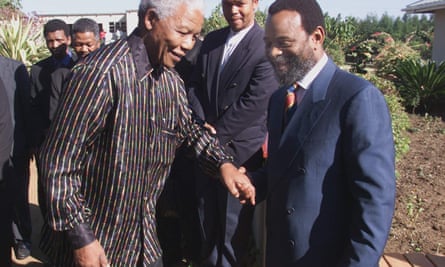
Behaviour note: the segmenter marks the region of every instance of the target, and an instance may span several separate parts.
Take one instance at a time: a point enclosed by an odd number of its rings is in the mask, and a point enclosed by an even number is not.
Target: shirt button
[[[288,209],[287,210],[287,214],[290,215],[296,210],[294,208],[290,208]]]
[[[295,245],[295,241],[291,240],[289,240],[288,243],[290,247],[294,247]]]
[[[298,171],[299,174],[305,174],[306,172],[305,168],[299,168]]]

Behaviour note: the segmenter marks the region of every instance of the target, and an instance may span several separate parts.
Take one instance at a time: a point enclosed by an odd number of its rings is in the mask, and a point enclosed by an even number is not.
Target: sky
[[[22,6],[22,10],[26,13],[37,12],[37,14],[61,14],[84,13],[105,13],[122,12],[126,10],[134,10],[138,8],[139,0],[77,0],[73,1],[61,0],[21,0]],[[387,14],[394,17],[401,16],[405,13],[400,10],[410,4],[416,2],[416,0],[359,0],[355,1],[347,0],[319,0],[319,3],[324,13],[327,12],[331,17],[335,17],[339,14],[343,17],[350,16],[364,18],[368,15],[375,15],[380,16],[386,13]],[[205,13],[206,17],[210,15],[212,10],[220,3],[220,0],[205,0]],[[274,0],[259,0],[260,4],[260,10],[265,10]]]

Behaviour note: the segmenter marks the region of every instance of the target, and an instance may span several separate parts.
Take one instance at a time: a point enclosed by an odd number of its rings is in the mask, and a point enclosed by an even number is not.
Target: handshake
[[[240,200],[240,203],[244,204],[248,202],[255,206],[255,188],[248,177],[245,175],[246,171],[244,167],[240,167],[238,170],[232,163],[225,163],[220,166],[221,179],[224,184],[232,195]]]

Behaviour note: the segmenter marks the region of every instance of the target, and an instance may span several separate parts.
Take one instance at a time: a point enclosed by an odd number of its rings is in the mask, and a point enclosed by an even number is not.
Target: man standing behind
[[[218,140],[235,159],[236,164],[244,166],[250,171],[255,170],[262,166],[263,161],[261,148],[266,136],[266,119],[267,107],[270,95],[278,88],[278,83],[274,75],[272,66],[267,59],[263,40],[264,32],[255,21],[255,12],[258,5],[258,0],[221,0],[224,16],[228,23],[228,27],[209,33],[203,43],[189,90],[190,98],[195,98],[200,102],[202,109],[196,111],[204,120],[214,128]],[[248,251],[248,246],[252,232],[252,223],[253,207],[241,205],[238,200],[230,196],[220,183],[213,178],[197,173],[197,192],[200,199],[199,211],[203,232],[203,259],[202,266],[240,266]]]
[[[55,19],[47,22],[44,26],[43,32],[47,47],[51,54],[51,56],[38,62],[31,67],[31,93],[33,121],[34,143],[38,146],[40,146],[44,139],[50,125],[50,103],[51,81],[51,74],[57,69],[62,67],[71,68],[74,64],[76,59],[68,47],[71,45],[71,39],[69,27],[63,20]]]
[[[12,177],[8,177],[14,187],[11,187],[14,206],[14,221],[13,225],[15,258],[22,260],[30,255],[32,226],[29,205],[28,193],[29,185],[29,169],[31,150],[32,145],[31,140],[30,117],[30,80],[28,72],[24,64],[18,61],[0,56],[0,78],[3,82],[8,96],[9,105],[11,109],[14,134],[14,141],[13,150],[11,154],[11,164],[8,166],[12,169],[7,173]]]
[[[94,20],[87,18],[81,18],[74,22],[72,29],[72,46],[80,61],[92,52],[100,48],[101,44],[100,39],[99,25]],[[50,107],[50,121],[54,120],[54,115],[59,104],[60,98],[71,76],[71,69],[63,67],[54,71],[51,75],[51,84]]]
[[[323,44],[326,35],[323,14],[316,0],[278,0],[270,6],[266,27],[265,43],[267,52],[282,86],[271,98],[268,116],[269,144],[269,156],[264,172],[254,176],[259,196],[264,197],[267,191],[266,226],[267,230],[266,267],[324,267],[328,266],[355,267],[377,267],[389,233],[395,200],[395,181],[394,148],[390,116],[384,97],[374,85],[350,73],[341,70],[329,59],[324,51]]]
[[[173,67],[194,45],[196,36],[200,33],[203,21],[202,0],[141,0],[138,13],[139,21],[137,29],[128,38],[119,40],[90,55],[76,65],[65,93],[68,97],[62,97],[61,105],[39,155],[39,168],[44,185],[48,212],[47,221],[51,229],[46,229],[42,237],[42,248],[56,266],[162,266],[161,251],[156,233],[155,206],[169,172],[177,148],[184,142],[193,147],[204,168],[212,174],[220,171],[222,180],[231,192],[243,201],[249,200],[254,203],[255,190],[247,177],[239,172],[230,162],[231,158],[193,117],[188,104],[184,84]]]

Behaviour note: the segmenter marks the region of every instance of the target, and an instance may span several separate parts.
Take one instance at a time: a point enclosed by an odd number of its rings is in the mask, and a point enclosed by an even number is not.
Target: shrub
[[[353,72],[363,74],[367,73],[366,67],[374,62],[374,59],[380,52],[385,46],[389,46],[394,44],[394,40],[389,33],[382,32],[376,32],[371,34],[368,39],[360,42],[350,47],[346,54],[346,61],[353,64],[351,70]]]
[[[10,58],[18,60],[22,62],[29,67],[34,63],[43,58],[49,56],[49,52],[41,35],[40,27],[37,21],[30,19],[22,19],[18,17],[14,17],[7,23],[3,23],[0,27],[0,55]]]
[[[414,59],[420,59],[419,54],[405,43],[399,41],[388,45],[384,46],[374,60],[374,66],[376,70],[377,75],[384,78],[393,79],[392,75],[395,71],[395,67],[402,61]]]
[[[395,83],[405,106],[411,109],[413,113],[419,108],[421,112],[428,112],[431,106],[440,99],[440,96],[445,96],[445,62],[443,62],[437,66],[434,61],[429,61],[423,62],[419,60],[406,60],[399,63],[396,67],[394,73],[396,78]]]

